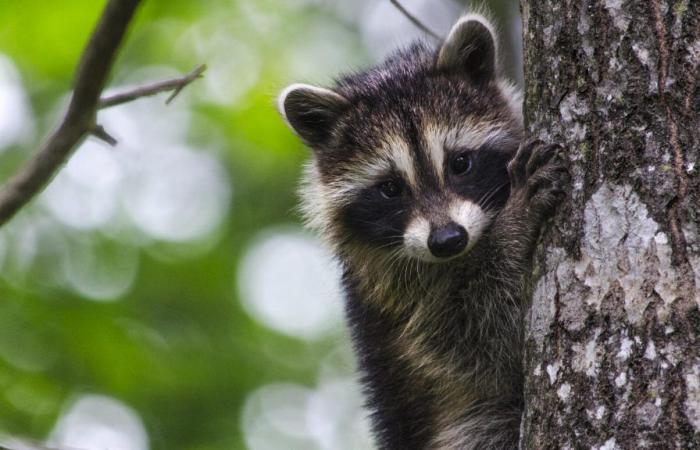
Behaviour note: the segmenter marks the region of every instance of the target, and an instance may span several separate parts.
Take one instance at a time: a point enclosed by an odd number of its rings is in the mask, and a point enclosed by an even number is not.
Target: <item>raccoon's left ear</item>
[[[308,145],[318,148],[327,144],[337,120],[348,105],[348,101],[341,95],[329,89],[303,84],[294,84],[285,89],[278,97],[278,111],[283,115],[289,125]]]
[[[437,62],[437,68],[441,70],[463,72],[477,82],[486,82],[495,78],[497,74],[497,42],[493,28],[490,22],[482,16],[477,14],[470,14],[463,17],[454,25],[439,51]]]

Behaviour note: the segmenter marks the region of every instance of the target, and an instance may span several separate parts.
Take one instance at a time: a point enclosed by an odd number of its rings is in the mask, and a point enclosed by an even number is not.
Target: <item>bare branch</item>
[[[424,24],[416,17],[412,14],[397,0],[390,0],[391,3],[410,21],[417,27],[422,31],[439,42],[442,38],[438,34],[433,31]]]
[[[33,158],[3,186],[0,192],[0,225],[5,223],[43,188],[69,156],[74,148],[95,125],[95,118],[100,95],[103,89],[116,54],[140,0],[109,0],[101,17],[82,55],[75,77],[75,86],[68,110],[61,124],[47,139]]]
[[[115,138],[108,133],[103,126],[97,125],[89,132],[94,136],[112,146],[115,146],[118,142]]]
[[[167,105],[188,85],[193,81],[202,77],[203,72],[206,70],[206,65],[200,65],[184,76],[154,83],[146,86],[138,87],[126,92],[113,95],[100,99],[99,108],[107,108],[129,102],[142,97],[151,96],[163,92],[173,91],[166,101]]]
[[[98,109],[121,104],[145,96],[167,91],[174,91],[167,102],[171,101],[184,87],[201,76],[205,69],[203,65],[196,68],[188,74],[180,78],[169,80],[138,88],[128,92],[101,99],[100,98],[118,50],[140,1],[141,0],[109,0],[84,50],[75,75],[73,94],[65,116],[57,129],[50,134],[38,151],[0,190],[0,227],[4,224],[45,187],[54,175],[66,161],[80,142],[88,135],[92,135],[112,145],[116,145],[116,140],[102,127],[95,122]]]

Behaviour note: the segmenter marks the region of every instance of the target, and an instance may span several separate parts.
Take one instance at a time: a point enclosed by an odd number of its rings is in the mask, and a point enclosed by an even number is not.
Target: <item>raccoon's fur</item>
[[[281,93],[278,107],[293,130],[313,149],[313,157],[307,168],[302,190],[304,210],[309,222],[332,248],[343,267],[347,314],[380,449],[516,449],[522,405],[522,316],[528,294],[532,252],[542,221],[550,214],[567,178],[557,147],[534,142],[522,145],[523,131],[520,94],[499,75],[497,44],[491,23],[474,13],[461,18],[437,51],[421,43],[396,53],[376,68],[341,78],[332,89],[294,84]]]

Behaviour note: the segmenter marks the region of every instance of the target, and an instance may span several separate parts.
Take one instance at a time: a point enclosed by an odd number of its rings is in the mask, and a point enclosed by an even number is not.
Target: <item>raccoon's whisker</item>
[[[408,258],[401,247],[392,250],[392,251],[388,256],[389,265],[386,271],[386,278],[392,278],[392,273],[396,274],[395,280],[397,283],[397,287],[401,288],[410,289],[409,281],[410,269],[412,262],[413,264],[412,258]]]
[[[499,188],[498,186],[493,188],[492,188],[486,192],[481,196],[477,202],[477,205],[481,207],[488,199],[490,196],[494,191],[495,190]]]
[[[392,241],[378,246],[374,248],[377,250],[389,248],[395,246],[399,246],[398,250],[401,250],[400,245],[400,241],[398,242],[393,241],[395,239],[403,241],[403,235],[391,235],[386,237],[388,239],[392,240]]]
[[[408,289],[406,274],[406,269],[410,263],[406,263],[406,260],[399,248],[392,255],[391,263],[388,270],[384,274],[384,280],[389,283],[394,282],[395,289],[399,289],[398,293],[404,288]]]
[[[386,272],[390,272],[393,268],[398,262],[400,258],[400,255],[398,249],[393,249],[387,254],[386,259],[387,268]]]
[[[414,260],[414,265],[415,269],[417,285],[417,289],[421,291],[424,296],[428,291],[425,286],[424,281],[423,274],[421,268],[421,261],[417,259]]]
[[[412,269],[414,262],[409,260],[404,266],[403,277],[403,283],[407,293],[408,292],[410,291],[412,286],[411,284],[412,278],[411,278],[413,270]]]
[[[485,214],[490,214],[492,217],[496,215],[491,213],[497,213],[496,209],[492,201],[494,195],[509,183],[505,183],[493,189],[486,199],[482,200],[479,205]]]
[[[389,226],[376,223],[377,222],[367,221],[358,220],[354,223],[358,224],[369,225],[381,231],[386,231],[399,232],[396,229]]]
[[[402,253],[401,248],[396,248],[389,253],[387,257],[388,263],[388,267],[385,272],[385,276],[390,276],[390,274],[398,265],[401,261]]]
[[[416,259],[415,264],[416,264],[416,268],[418,275],[419,287],[425,295],[429,290],[426,281],[426,275],[425,270],[422,270],[425,266],[420,260]]]
[[[505,182],[498,186],[497,186],[489,191],[477,202],[478,205],[483,208],[486,203],[491,200],[493,196],[506,186],[509,185],[509,182]]]
[[[483,204],[486,204],[492,200],[496,194],[497,194],[504,188],[508,186],[509,186],[509,182],[506,182],[493,189],[491,193],[483,200]]]

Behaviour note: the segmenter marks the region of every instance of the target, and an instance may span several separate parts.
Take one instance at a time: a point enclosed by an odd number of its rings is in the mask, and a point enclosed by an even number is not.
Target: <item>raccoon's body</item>
[[[342,78],[332,90],[305,85],[292,85],[280,95],[280,109],[291,127],[315,152],[307,169],[302,191],[307,219],[331,247],[343,267],[347,314],[379,445],[382,449],[516,449],[522,404],[522,321],[531,270],[531,254],[542,222],[551,212],[567,175],[554,147],[534,142],[521,146],[523,131],[519,94],[497,74],[497,45],[491,25],[480,15],[463,16],[437,51],[419,42],[368,71]]]

